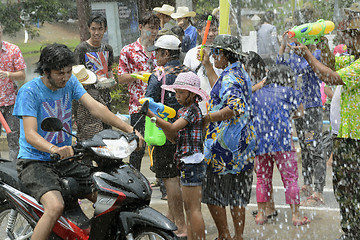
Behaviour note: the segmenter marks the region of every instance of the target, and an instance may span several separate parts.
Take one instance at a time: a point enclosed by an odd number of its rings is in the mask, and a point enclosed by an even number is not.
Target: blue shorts
[[[205,176],[206,168],[206,164],[203,160],[201,163],[195,164],[186,164],[182,165],[180,178],[180,182],[182,186],[201,186],[203,182]]]

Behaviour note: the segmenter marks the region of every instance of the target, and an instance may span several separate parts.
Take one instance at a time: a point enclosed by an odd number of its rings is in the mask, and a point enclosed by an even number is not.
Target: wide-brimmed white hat
[[[195,17],[196,15],[197,14],[193,11],[190,12],[188,7],[178,7],[176,12],[172,14],[171,13],[171,17],[175,19],[179,18],[190,17]]]
[[[76,78],[80,81],[80,83],[84,85],[88,85],[96,83],[97,79],[96,74],[91,71],[87,69],[86,69],[84,65],[76,65],[72,67],[72,72]]]
[[[154,45],[150,47],[147,48],[148,51],[153,51],[159,48],[163,49],[172,50],[180,50],[181,45],[180,47],[181,42],[176,36],[172,35],[163,35],[156,40]]]
[[[165,4],[163,4],[162,7],[155,7],[153,10],[153,11],[161,13],[167,15],[171,16],[172,13],[174,13],[175,8],[169,5]]]
[[[200,96],[202,101],[206,101],[209,100],[209,96],[204,90],[200,88],[200,79],[195,73],[190,71],[191,72],[180,73],[177,77],[173,85],[162,85],[161,88],[162,88],[169,91],[175,92],[175,89],[180,89],[187,90],[196,94]]]

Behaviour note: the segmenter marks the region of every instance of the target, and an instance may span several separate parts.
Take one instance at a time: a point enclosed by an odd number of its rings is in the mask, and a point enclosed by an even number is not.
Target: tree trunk
[[[81,42],[85,41],[90,38],[89,32],[88,29],[87,22],[90,17],[91,12],[90,1],[91,0],[76,0],[77,4],[77,9],[79,25],[80,39]]]

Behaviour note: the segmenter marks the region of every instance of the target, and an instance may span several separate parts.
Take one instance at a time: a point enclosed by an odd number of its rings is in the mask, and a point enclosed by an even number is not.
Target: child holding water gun
[[[175,159],[181,172],[181,176],[180,180],[182,188],[182,193],[186,214],[188,239],[192,240],[199,239],[205,239],[205,226],[201,210],[202,182],[205,175],[206,166],[204,160],[203,150],[202,121],[202,115],[199,107],[198,102],[208,100],[208,94],[200,88],[200,79],[194,72],[187,72],[185,73],[180,73],[176,79],[173,85],[162,85],[161,88],[170,91],[175,92],[178,103],[183,106],[178,112],[178,119],[173,123],[168,122],[158,117],[149,110],[147,116],[151,117],[158,127],[161,127],[170,142],[177,143]]]

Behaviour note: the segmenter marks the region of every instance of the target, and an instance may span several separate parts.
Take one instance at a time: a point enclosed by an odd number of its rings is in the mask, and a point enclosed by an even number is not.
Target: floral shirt
[[[204,150],[205,160],[215,173],[220,174],[237,174],[243,170],[247,170],[253,168],[253,161],[255,154],[254,150],[255,146],[255,140],[256,136],[252,120],[251,107],[251,81],[249,76],[241,66],[239,61],[226,68],[221,75],[213,87],[210,93],[209,108],[210,113],[218,111],[226,107],[228,107],[238,114],[229,120],[225,120],[218,122],[210,122],[204,142]]]
[[[19,71],[25,69],[26,65],[24,59],[18,46],[12,44],[2,40],[2,46],[0,50],[0,70],[4,71],[13,72]],[[9,78],[2,78],[0,81],[0,106],[10,106],[15,104],[15,101],[17,92],[17,88],[14,82]]]
[[[138,72],[140,71],[151,72],[156,68],[155,50],[150,57],[146,53],[138,39],[137,41],[126,46],[122,49],[120,53],[118,73],[119,76],[123,74],[130,73]],[[139,99],[143,97],[146,91],[147,83],[144,83],[141,79],[137,79],[128,85],[128,91],[130,96],[129,103],[129,114],[138,113],[138,106],[140,106]]]
[[[336,58],[338,67],[345,66],[336,72],[340,75],[342,80],[345,84],[342,89],[341,96],[341,119],[338,137],[343,138],[348,138],[353,139],[360,140],[360,59],[354,61],[350,65],[351,59],[347,58]]]

